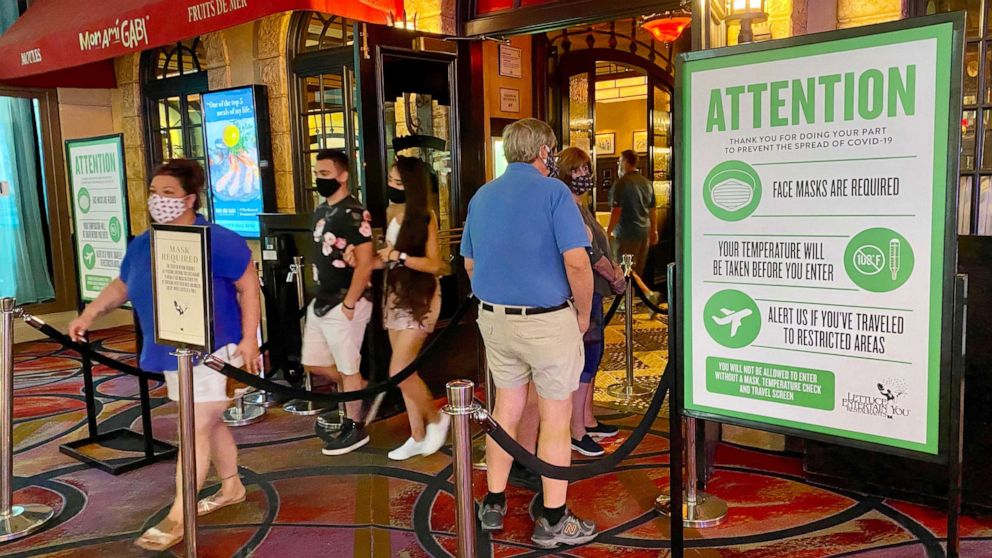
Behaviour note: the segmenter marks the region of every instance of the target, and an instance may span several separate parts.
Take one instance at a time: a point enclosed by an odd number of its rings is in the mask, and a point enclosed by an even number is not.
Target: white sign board
[[[956,175],[956,158],[948,152],[953,127],[954,23],[841,35],[797,45],[690,60],[681,64],[683,154],[681,251],[685,409],[691,413],[930,454],[938,454],[942,334],[945,282],[950,274],[944,240],[955,231],[947,177]]]
[[[127,198],[126,176],[123,153],[123,139],[121,135],[66,141],[66,154],[72,203],[79,292],[83,301],[92,301],[118,274],[127,247],[129,226]]]
[[[154,298],[156,343],[208,351],[212,350],[212,284],[209,272],[210,230],[208,226],[179,226],[152,224],[152,263]]]

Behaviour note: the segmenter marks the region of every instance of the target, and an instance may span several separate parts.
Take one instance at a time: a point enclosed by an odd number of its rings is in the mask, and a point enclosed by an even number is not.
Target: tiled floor
[[[323,457],[312,429],[313,419],[272,410],[263,422],[236,430],[242,474],[250,493],[247,502],[202,519],[199,539],[200,557],[430,557],[450,556],[455,546],[450,456],[445,452],[396,464],[384,455],[407,436],[403,414],[374,424],[371,444],[354,454],[336,458]],[[58,518],[40,534],[0,546],[2,556],[97,557],[149,556],[130,542],[165,513],[172,491],[173,463],[160,463],[116,477],[91,469],[58,452],[58,445],[85,435],[85,413],[78,359],[51,343],[31,343],[16,347],[15,501],[44,501],[58,508]],[[731,511],[726,522],[715,528],[687,532],[691,557],[804,558],[855,556],[863,558],[911,558],[941,555],[944,519],[938,510],[824,487],[805,479],[799,460],[726,445],[718,452],[718,470],[708,490],[730,502]],[[529,540],[531,525],[525,508],[531,494],[512,487],[508,493],[511,507],[503,533],[483,540],[480,556],[667,557],[668,522],[651,511],[653,500],[668,480],[666,422],[660,419],[643,443],[615,471],[571,485],[570,504],[577,513],[596,520],[605,532],[595,543],[554,553],[537,549]],[[96,367],[101,427],[139,426],[136,381]],[[643,382],[655,382],[665,364],[665,322],[638,315],[635,337],[636,369]],[[963,557],[992,558],[992,517],[964,521]],[[602,388],[623,376],[622,328],[613,325],[607,335],[608,353],[598,385]],[[154,432],[159,439],[174,440],[176,407],[164,399],[164,387],[154,389]],[[134,340],[126,330],[112,330],[96,336],[103,349],[130,360]],[[616,448],[641,418],[604,409],[604,419],[622,426],[622,435],[607,448]],[[483,473],[475,474],[477,496],[484,491]],[[596,400],[607,406],[615,402],[601,392]],[[181,546],[168,555],[183,555]]]

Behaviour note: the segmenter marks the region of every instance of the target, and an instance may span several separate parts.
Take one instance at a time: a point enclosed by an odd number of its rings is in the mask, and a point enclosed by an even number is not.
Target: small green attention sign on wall
[[[946,18],[923,25],[910,23],[787,43],[781,48],[759,47],[689,54],[680,65],[681,173],[681,272],[685,410],[690,414],[793,432],[805,432],[930,454],[938,454],[942,336],[946,272],[945,236],[953,233],[953,207],[948,207],[948,176],[956,176],[956,157],[948,151],[958,110],[954,49],[961,49],[955,21]]]
[[[73,210],[74,232],[79,291],[83,301],[92,301],[119,273],[121,263],[126,249],[129,224],[127,208],[127,196],[122,136],[114,136],[66,141],[66,151]]]

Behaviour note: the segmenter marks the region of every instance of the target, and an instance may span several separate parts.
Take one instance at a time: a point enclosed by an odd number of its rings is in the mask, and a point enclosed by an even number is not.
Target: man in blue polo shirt
[[[584,224],[570,191],[561,181],[548,177],[554,164],[556,140],[550,127],[537,119],[525,119],[508,125],[503,134],[505,159],[510,163],[504,175],[483,186],[471,200],[460,251],[480,303],[478,324],[486,346],[487,361],[497,391],[493,417],[515,438],[532,381],[536,389],[540,414],[538,454],[544,461],[563,466],[570,466],[570,441],[571,393],[577,388],[584,360],[582,337],[589,324],[593,281],[587,250],[590,244]],[[543,478],[543,512],[536,518],[532,541],[545,548],[586,543],[597,536],[595,524],[578,518],[566,508],[567,482]],[[478,513],[484,531],[502,530],[506,507],[505,491],[512,458],[490,439],[487,445],[488,492]]]

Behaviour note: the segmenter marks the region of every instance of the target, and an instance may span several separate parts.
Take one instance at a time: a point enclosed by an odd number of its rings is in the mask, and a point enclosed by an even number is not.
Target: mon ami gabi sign
[[[939,452],[944,327],[950,323],[947,291],[954,257],[946,236],[955,230],[950,176],[956,177],[954,123],[959,119],[960,41],[957,16],[942,16],[780,42],[689,54],[680,61],[680,117],[683,136],[680,219],[685,407],[687,414],[796,434],[924,454]]]

